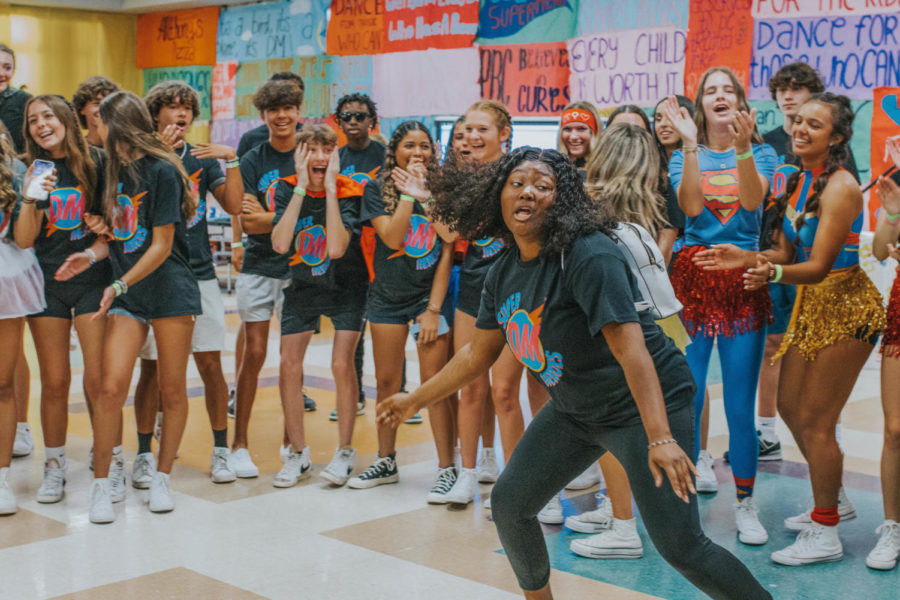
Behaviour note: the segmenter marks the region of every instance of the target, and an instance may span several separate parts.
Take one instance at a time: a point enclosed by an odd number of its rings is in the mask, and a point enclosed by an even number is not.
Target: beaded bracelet
[[[696,145],[688,146],[683,146],[682,149],[683,154],[692,153],[696,153],[698,150],[699,146],[695,144]]]
[[[673,437],[668,439],[661,440],[653,442],[648,444],[648,450],[653,448],[659,446],[671,443],[678,443]]]
[[[124,281],[120,280],[115,280],[111,285],[116,293],[116,297],[123,295],[127,292],[128,286]]]
[[[441,307],[436,305],[432,303],[428,303],[426,310],[431,312],[440,313],[441,311]]]
[[[741,154],[737,154],[736,157],[737,160],[745,160],[751,158],[753,158],[753,152],[752,150]]]
[[[89,263],[90,265],[94,265],[98,261],[97,256],[95,252],[92,248],[89,247],[84,250],[85,253],[89,255],[90,259]]]

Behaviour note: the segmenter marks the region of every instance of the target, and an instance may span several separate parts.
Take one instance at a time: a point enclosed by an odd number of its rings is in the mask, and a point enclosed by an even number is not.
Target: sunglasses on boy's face
[[[369,113],[365,112],[344,112],[339,114],[339,119],[344,122],[347,123],[354,119],[359,122],[363,121],[371,116]]]

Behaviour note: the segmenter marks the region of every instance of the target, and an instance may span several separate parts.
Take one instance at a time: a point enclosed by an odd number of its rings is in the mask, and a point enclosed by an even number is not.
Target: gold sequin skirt
[[[791,346],[795,347],[806,360],[813,360],[822,349],[846,339],[857,339],[875,343],[878,336],[886,329],[886,317],[881,294],[860,267],[856,265],[845,270],[829,274],[822,282],[814,285],[798,285],[796,298],[790,322],[782,344],[772,361],[784,355]]]

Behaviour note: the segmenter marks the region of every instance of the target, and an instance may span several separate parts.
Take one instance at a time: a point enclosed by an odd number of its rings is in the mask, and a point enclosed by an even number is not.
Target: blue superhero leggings
[[[697,386],[695,398],[695,426],[698,433],[694,441],[694,458],[696,462],[700,449],[700,426],[708,368],[714,343],[717,339],[723,381],[724,405],[729,432],[729,460],[731,464],[739,499],[752,494],[754,480],[757,472],[758,448],[755,421],[755,409],[758,378],[763,357],[766,332],[764,328],[758,331],[741,334],[731,337],[720,336],[715,337],[695,336],[686,351],[686,358]]]

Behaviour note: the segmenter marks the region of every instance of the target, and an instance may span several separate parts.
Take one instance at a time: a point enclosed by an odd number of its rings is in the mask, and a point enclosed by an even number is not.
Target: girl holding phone
[[[104,156],[102,150],[89,148],[80,131],[73,107],[60,96],[44,95],[31,98],[26,105],[25,147],[33,186],[37,166],[47,161],[53,174],[49,184],[49,197],[42,202],[24,202],[15,226],[16,242],[23,247],[34,247],[44,275],[47,308],[28,319],[37,354],[41,377],[41,422],[45,449],[44,478],[37,495],[38,502],[53,503],[63,499],[66,476],[65,444],[68,420],[68,403],[71,374],[69,355],[69,336],[74,323],[84,358],[83,389],[89,412],[100,391],[102,349],[106,318],[92,319],[99,306],[103,291],[111,278],[110,261],[92,257],[93,262],[88,269],[67,281],[55,281],[55,274],[70,254],[82,252],[95,253],[91,248],[98,240],[84,223],[85,214],[99,212],[103,194],[102,175]],[[121,446],[117,445],[110,480],[114,502],[125,498],[124,462]]]

